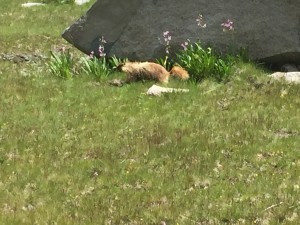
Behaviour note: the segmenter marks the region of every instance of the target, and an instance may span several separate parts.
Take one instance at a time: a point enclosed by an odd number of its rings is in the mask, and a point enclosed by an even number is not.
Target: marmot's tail
[[[189,75],[187,71],[183,68],[179,66],[176,65],[171,69],[170,74],[171,76],[175,76],[183,80],[187,80],[189,77]]]

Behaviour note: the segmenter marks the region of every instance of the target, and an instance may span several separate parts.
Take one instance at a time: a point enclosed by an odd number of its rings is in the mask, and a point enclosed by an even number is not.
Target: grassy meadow
[[[0,7],[0,169],[0,224],[9,225],[67,225],[126,224],[130,225],[147,224],[159,225],[238,224],[300,224],[300,86],[270,80],[267,76],[269,72],[251,63],[240,63],[235,66],[229,83],[218,83],[208,80],[197,84],[189,82],[171,81],[168,86],[190,89],[189,93],[168,94],[160,97],[146,96],[146,91],[154,82],[136,83],[119,87],[110,86],[107,81],[97,82],[85,74],[81,74],[70,80],[64,80],[51,74],[47,65],[51,49],[61,45],[69,45],[60,36],[63,30],[84,13],[93,2],[82,6],[67,4],[51,4],[41,7],[21,8],[22,0],[1,0]],[[9,60],[5,55],[38,55],[44,57],[31,61]],[[76,49],[70,48],[74,55],[82,55]],[[116,73],[112,77],[124,76]]]

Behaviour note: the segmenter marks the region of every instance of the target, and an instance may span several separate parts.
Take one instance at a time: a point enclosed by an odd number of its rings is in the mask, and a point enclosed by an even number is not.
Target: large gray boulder
[[[92,51],[97,51],[100,36],[104,36],[107,41],[105,48],[108,55],[115,55],[119,57],[127,57],[133,59],[148,60],[160,57],[164,54],[164,41],[162,35],[164,31],[169,31],[173,38],[170,42],[171,50],[175,51],[187,38],[193,41],[199,40],[203,43],[211,44],[221,50],[226,51],[231,48],[248,48],[251,59],[258,59],[270,63],[280,64],[291,63],[300,64],[300,0],[256,0],[248,1],[226,0],[187,0],[183,1],[175,0],[98,0],[88,11],[85,15],[64,31],[63,37],[82,51],[88,54]],[[229,19],[233,22],[234,32],[223,32],[220,24]],[[197,27],[196,17],[203,14],[203,19],[206,24],[206,28]]]

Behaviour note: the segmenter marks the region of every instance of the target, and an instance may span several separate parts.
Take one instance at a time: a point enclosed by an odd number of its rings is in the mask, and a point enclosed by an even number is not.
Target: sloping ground
[[[34,61],[15,61],[0,59],[0,224],[88,224],[240,224],[298,224],[300,205],[300,183],[299,179],[300,155],[300,115],[300,86],[270,80],[265,72],[250,64],[237,64],[231,81],[225,84],[206,81],[200,84],[195,84],[172,81],[168,87],[187,88],[190,92],[164,95],[160,98],[148,96],[144,94],[153,83],[136,83],[119,88],[110,86],[107,81],[96,83],[91,77],[80,74],[73,80],[66,81],[53,76],[49,72],[46,59]],[[23,58],[39,53],[47,55],[51,48],[62,43],[59,30],[64,28],[64,22],[70,22],[81,13],[75,6],[61,5],[48,5],[44,10],[34,9],[28,12],[18,7],[16,1],[4,0],[0,3],[1,25],[1,52]],[[67,15],[71,10],[75,15]],[[13,16],[8,15],[11,9]]]

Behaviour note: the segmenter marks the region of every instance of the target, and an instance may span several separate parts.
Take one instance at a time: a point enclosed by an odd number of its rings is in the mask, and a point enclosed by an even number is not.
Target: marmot
[[[187,71],[181,67],[176,65],[169,71],[168,71],[161,65],[156,63],[150,62],[127,62],[120,64],[118,67],[119,71],[125,72],[127,75],[127,80],[124,82],[128,83],[140,80],[154,80],[163,83],[168,83],[169,77],[171,76],[175,76],[183,80],[187,80],[189,77],[189,75]]]

